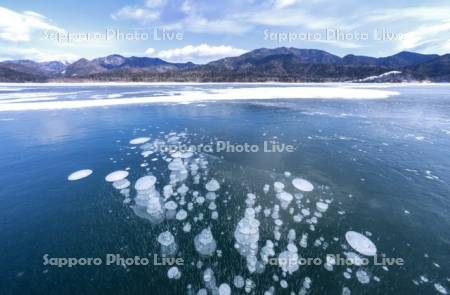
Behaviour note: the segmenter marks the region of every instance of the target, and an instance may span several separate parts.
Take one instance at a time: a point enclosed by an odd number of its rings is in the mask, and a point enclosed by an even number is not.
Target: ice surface
[[[0,104],[0,111],[42,110],[43,109],[52,110],[82,108],[123,105],[158,103],[164,103],[171,102],[175,103],[211,100],[215,101],[219,100],[242,99],[246,100],[251,99],[300,99],[305,98],[310,99],[314,98],[327,99],[381,99],[400,94],[396,91],[383,90],[364,88],[355,88],[332,86],[299,87],[294,84],[287,87],[271,87],[266,85],[257,87],[242,87],[210,90],[206,91],[202,90],[192,91],[186,90],[180,91],[179,95],[161,95],[150,97],[111,98],[101,99],[60,100],[40,102],[20,103],[6,103]]]

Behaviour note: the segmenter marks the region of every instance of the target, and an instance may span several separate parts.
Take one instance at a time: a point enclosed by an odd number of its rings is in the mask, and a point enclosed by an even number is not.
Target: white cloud
[[[427,44],[431,44],[436,49],[436,45],[441,46],[443,50],[446,46],[446,43],[448,43],[450,28],[450,20],[449,22],[433,25],[425,25],[420,27],[413,31],[404,34],[404,39],[400,41],[398,46],[400,50],[407,49],[413,49],[422,47],[422,50],[426,50]]]
[[[143,8],[135,6],[124,6],[110,16],[115,20],[122,19],[130,19],[137,20],[143,22],[147,22],[157,20],[159,19],[160,13],[158,10]]]
[[[151,8],[157,8],[164,7],[166,5],[167,1],[165,0],[146,0],[145,2],[145,6]]]
[[[323,16],[319,17],[308,13],[299,9],[294,10],[263,10],[253,13],[236,14],[235,18],[240,20],[249,24],[258,25],[289,27],[301,27],[309,29],[316,29],[337,28],[346,29],[350,27],[339,19],[332,17],[325,17]]]
[[[183,21],[183,28],[195,33],[209,33],[216,34],[220,33],[235,34],[240,34],[249,30],[249,26],[237,21],[230,19],[225,19],[209,20],[203,17],[194,15],[187,18]]]
[[[185,62],[189,61],[202,62],[206,62],[225,57],[236,56],[240,55],[248,51],[247,50],[236,48],[230,46],[222,45],[217,46],[213,46],[206,44],[202,44],[196,46],[190,45],[180,48],[176,48],[164,50],[160,51],[157,56],[163,59],[170,61]]]
[[[131,19],[139,21],[143,23],[154,21],[160,18],[161,11],[165,6],[168,2],[165,0],[146,0],[143,6],[138,5],[136,6],[124,6],[115,12],[111,14],[111,18],[115,20],[124,19]]]
[[[17,12],[0,6],[0,39],[8,41],[13,41],[17,42],[30,41],[34,32],[41,30],[64,32],[64,30],[50,23],[49,20],[42,15],[32,11]]]
[[[398,9],[385,9],[377,10],[367,13],[362,19],[363,21],[368,22],[391,21],[407,19],[412,19],[416,21],[431,21],[448,20],[450,17],[450,6],[435,6],[433,7],[409,7]]]
[[[274,7],[278,9],[281,9],[295,5],[297,2],[297,0],[275,0]]]
[[[156,53],[156,50],[153,48],[148,48],[145,52],[147,55],[152,56]]]
[[[10,60],[27,59],[39,62],[52,61],[65,61],[72,62],[80,58],[78,55],[66,52],[52,51],[45,51],[34,48],[30,48],[2,47],[0,50],[0,60]]]

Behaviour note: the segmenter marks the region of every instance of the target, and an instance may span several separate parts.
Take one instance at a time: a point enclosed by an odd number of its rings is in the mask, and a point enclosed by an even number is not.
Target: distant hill
[[[102,73],[114,71],[123,72],[123,70],[130,70],[130,72],[155,72],[159,73],[164,72],[191,68],[195,66],[193,63],[170,63],[158,58],[140,57],[124,57],[120,55],[110,55],[108,56],[94,59],[90,61],[86,59],[81,59],[67,66],[64,76],[67,77],[82,77]]]
[[[0,81],[18,81],[22,82],[33,81],[174,81],[217,82],[249,82],[270,81],[303,82],[351,81],[378,82],[432,81],[441,82],[450,82],[450,73],[449,54],[441,56],[434,54],[423,54],[404,51],[391,56],[377,58],[368,56],[347,55],[342,58],[322,50],[280,47],[272,49],[264,48],[256,49],[236,57],[229,57],[221,59],[202,65],[197,65],[190,62],[186,63],[171,63],[158,58],[142,57],[126,57],[116,54],[89,60],[83,58],[70,64],[62,63],[57,61],[41,63],[28,60],[21,60],[0,62]]]

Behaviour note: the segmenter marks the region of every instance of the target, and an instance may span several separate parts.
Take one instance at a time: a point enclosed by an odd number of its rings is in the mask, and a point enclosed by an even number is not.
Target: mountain
[[[256,49],[239,56],[220,59],[203,65],[197,65],[190,62],[186,63],[171,63],[158,58],[144,57],[125,57],[121,55],[115,54],[90,60],[83,58],[70,64],[55,61],[51,62],[40,63],[29,60],[21,60],[0,62],[0,81],[176,81],[215,82],[258,82],[273,81],[296,82],[327,82],[331,81],[376,82],[433,81],[439,82],[450,81],[450,55],[423,54],[404,51],[391,56],[381,57],[360,56],[349,54],[342,58],[322,50],[280,47],[272,49],[264,48]]]
[[[9,83],[18,82],[46,82],[48,78],[49,77],[18,70],[16,70],[8,66],[1,63],[0,64],[0,81],[3,82],[11,82]]]
[[[343,63],[347,65],[365,65],[382,66],[394,68],[400,68],[405,67],[412,66],[435,59],[440,55],[432,54],[428,55],[405,51],[401,52],[391,56],[378,58],[363,56],[347,55],[342,58]]]
[[[450,54],[447,54],[409,68],[409,72],[413,75],[419,80],[429,80],[437,82],[450,82]]]
[[[108,56],[94,59],[90,61],[86,59],[81,59],[68,66],[65,73],[65,77],[80,77],[113,71],[117,71],[119,73],[123,73],[124,70],[128,70],[131,72],[162,72],[178,70],[195,67],[194,63],[170,63],[158,58],[140,57],[124,57],[120,55],[110,55]]]
[[[270,49],[264,48],[254,50],[237,57],[229,57],[208,63],[207,66],[213,68],[222,68],[228,70],[243,70],[263,64],[272,61],[278,57],[282,59],[286,57],[292,58],[296,63],[305,64],[335,64],[340,62],[340,57],[321,50],[309,49],[302,49],[281,47],[281,48]]]
[[[37,62],[29,60],[17,60],[13,61],[8,61],[0,62],[0,65],[11,70],[32,75],[38,75],[48,77],[54,76],[60,74],[66,68],[66,64],[58,61],[42,62]]]

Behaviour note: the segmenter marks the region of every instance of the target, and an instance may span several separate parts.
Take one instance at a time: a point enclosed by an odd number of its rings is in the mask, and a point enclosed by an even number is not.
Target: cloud
[[[41,14],[31,11],[17,12],[0,6],[0,39],[8,41],[20,42],[29,41],[32,39],[32,34],[37,31],[42,30],[64,32],[64,30],[50,23],[48,19]]]
[[[35,61],[39,62],[52,61],[65,61],[72,62],[77,60],[80,58],[78,55],[66,52],[52,51],[47,51],[41,50],[34,48],[27,48],[5,47],[0,47],[0,60],[15,60],[26,59]]]
[[[448,22],[432,25],[424,25],[416,29],[405,34],[403,40],[400,41],[398,47],[400,50],[407,49],[421,49],[422,51],[426,51],[428,47],[432,48],[439,51],[446,50],[447,45],[449,38],[450,25],[450,21]]]
[[[384,9],[372,11],[363,17],[365,23],[372,23],[389,22],[389,24],[395,24],[401,31],[402,29],[407,32],[403,34],[403,38],[397,41],[395,46],[396,50],[409,50],[434,53],[444,53],[448,52],[447,44],[450,37],[450,6],[418,6],[414,7],[407,7],[400,9]]]
[[[154,21],[159,20],[162,9],[166,6],[167,2],[166,0],[146,0],[143,6],[141,5],[130,6],[128,5],[122,7],[115,12],[111,14],[111,18],[115,20],[124,19],[130,19],[139,21],[145,23]]]
[[[206,44],[201,44],[196,46],[190,45],[180,48],[167,49],[161,51],[156,55],[160,58],[170,61],[184,62],[191,61],[202,63],[222,58],[224,57],[237,56],[247,52],[247,50],[236,48],[229,46],[224,45],[214,46]]]
[[[164,7],[167,3],[167,1],[165,0],[146,0],[145,2],[145,6],[149,8],[159,8]]]
[[[387,9],[375,10],[366,14],[362,19],[365,22],[393,21],[408,19],[413,19],[415,22],[420,21],[429,21],[450,20],[450,6],[437,6],[431,7],[425,6],[423,7],[407,7],[399,9]]]
[[[130,19],[137,20],[143,22],[148,22],[156,20],[158,20],[160,16],[160,12],[156,10],[152,9],[143,8],[135,6],[124,6],[110,16],[115,20],[124,19]]]
[[[147,55],[152,56],[156,53],[156,50],[153,48],[148,48],[145,52]]]
[[[297,2],[297,0],[276,0],[274,4],[274,7],[278,9],[281,9],[295,5]]]
[[[194,15],[185,19],[182,23],[182,27],[191,32],[198,33],[221,34],[219,33],[236,34],[240,34],[246,32],[251,28],[249,26],[241,23],[241,22],[230,19],[220,19],[210,20],[201,16]]]

